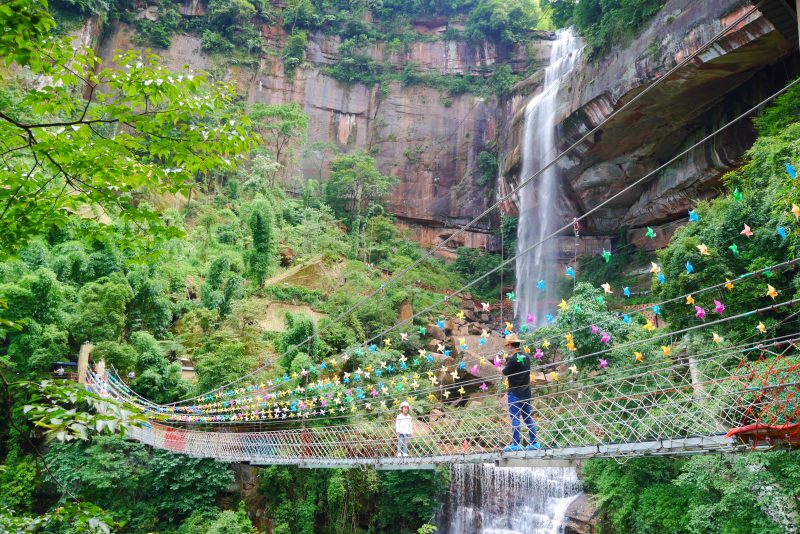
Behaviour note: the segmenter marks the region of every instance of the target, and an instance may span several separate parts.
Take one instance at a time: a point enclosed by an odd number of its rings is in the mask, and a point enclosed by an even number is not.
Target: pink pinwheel
[[[591,325],[591,333],[594,335],[598,334],[599,330],[597,326],[595,325]]]
[[[482,311],[486,312],[490,311],[490,304],[485,302],[483,302],[481,303]]]
[[[478,374],[479,372],[479,366],[477,365],[475,365],[470,368],[470,372],[473,374]]]
[[[606,368],[608,364],[607,360],[601,359],[599,359],[599,366],[601,369],[605,369]]]
[[[327,401],[323,399],[320,404],[322,407],[326,407],[327,405]]]
[[[742,235],[749,237],[751,237],[753,234],[750,227],[746,224],[744,224],[744,229],[739,233]]]
[[[378,392],[377,390],[373,388],[370,392],[370,394],[372,397],[376,397],[378,396]]]
[[[721,315],[722,315],[725,309],[725,308],[724,304],[717,300],[714,300],[715,308],[715,312]]]
[[[540,348],[537,348],[534,354],[534,357],[538,360],[542,360],[543,356],[543,353]]]
[[[601,335],[600,341],[605,344],[609,344],[611,340],[611,338],[610,334],[606,332],[602,332]]]
[[[488,386],[484,383],[483,383],[478,387],[484,392],[488,390]]]
[[[699,318],[704,321],[706,313],[704,309],[703,308],[699,306],[695,306],[696,312],[696,318]]]
[[[493,364],[496,368],[500,368],[502,365],[502,360],[497,356],[496,356],[493,362]]]
[[[532,313],[528,313],[527,316],[527,321],[528,323],[532,323],[535,322],[535,317]]]

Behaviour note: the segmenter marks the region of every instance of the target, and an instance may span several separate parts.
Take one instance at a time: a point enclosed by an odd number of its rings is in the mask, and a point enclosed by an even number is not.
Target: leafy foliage
[[[363,151],[341,156],[331,163],[331,175],[325,186],[326,201],[340,217],[347,215],[352,223],[357,221],[386,196],[397,181],[394,177],[384,175],[378,170],[374,158]]]
[[[305,57],[305,50],[308,43],[308,34],[304,31],[294,31],[289,37],[283,52],[284,66],[285,71],[288,77],[293,77],[297,67],[301,64]]]
[[[438,497],[445,488],[446,478],[442,471],[377,472],[370,470],[316,470],[305,473],[294,467],[271,466],[262,470],[259,479],[259,490],[275,520],[274,532],[279,533],[299,532],[310,533],[321,530],[353,533],[362,531],[360,527],[368,522],[371,528],[381,531],[404,533],[416,531],[417,526],[430,518],[437,504]]]
[[[252,248],[248,251],[247,260],[250,273],[258,287],[263,286],[265,280],[272,270],[275,252],[272,210],[270,204],[264,200],[256,200],[251,207],[251,212],[248,222],[252,236]]]
[[[115,57],[115,66],[105,68],[90,49],[81,49],[77,55],[68,39],[50,39],[39,32],[48,25],[38,21],[45,13],[31,14],[29,22],[20,17],[3,25],[20,29],[19,42],[0,42],[0,55],[48,81],[34,92],[15,84],[0,86],[0,142],[6,162],[0,172],[0,178],[6,186],[0,193],[0,245],[6,254],[16,250],[34,235],[64,224],[72,211],[99,220],[113,212],[152,237],[175,234],[140,197],[144,188],[151,192],[173,192],[185,190],[195,175],[217,168],[227,168],[254,143],[241,118],[227,115],[225,109],[234,96],[231,85],[209,83],[203,75],[189,72],[173,73],[158,65],[158,57],[131,52]],[[97,225],[86,230],[103,231],[105,226]],[[86,101],[75,97],[86,93]],[[29,6],[20,10],[28,14]]]
[[[623,465],[607,460],[589,460],[581,469],[586,490],[601,496],[598,503],[607,516],[614,532],[784,532],[797,522],[798,514],[795,501],[798,493],[797,467],[800,455],[789,452],[770,453],[735,456],[699,456],[688,460],[660,459],[634,459]]]
[[[47,454],[47,459],[52,466],[53,473],[62,483],[66,483],[88,501],[98,504],[115,516],[116,520],[130,525],[132,531],[145,532],[154,527],[160,518],[171,520],[189,516],[193,511],[206,509],[212,505],[214,496],[226,488],[233,478],[227,465],[208,460],[191,458],[162,451],[148,451],[144,445],[113,436],[95,438],[91,443],[73,443],[53,446]]]
[[[571,24],[577,28],[597,55],[607,52],[613,44],[624,43],[634,37],[649,20],[662,9],[666,2],[665,0],[553,0],[554,21],[560,27],[565,27]]]

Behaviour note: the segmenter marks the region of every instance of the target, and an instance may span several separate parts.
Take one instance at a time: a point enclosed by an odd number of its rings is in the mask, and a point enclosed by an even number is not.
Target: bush
[[[151,45],[155,47],[165,49],[169,47],[171,43],[171,37],[177,31],[181,21],[181,15],[176,5],[172,2],[165,0],[160,3],[158,9],[158,17],[156,21],[151,21],[145,18],[137,20],[137,26],[138,34],[135,38],[135,40]]]
[[[208,52],[227,53],[233,51],[234,45],[220,34],[210,29],[205,29],[201,36],[201,43],[202,49]]]
[[[287,77],[291,78],[294,76],[296,69],[305,59],[305,50],[308,43],[308,34],[304,31],[295,30],[289,37],[285,46],[283,55],[284,69]]]
[[[497,176],[498,170],[498,162],[495,154],[483,149],[478,156],[477,164],[480,174],[478,184],[482,187],[493,182]]]
[[[515,43],[523,40],[529,32],[534,29],[538,21],[537,16],[536,3],[532,0],[478,0],[477,5],[471,10],[467,21],[466,32],[469,38],[474,41],[485,39],[501,42]]]
[[[572,2],[571,20],[596,55],[606,53],[613,44],[624,44],[637,34],[647,22],[661,10],[667,0],[584,0],[580,2]],[[559,5],[557,11],[558,19],[563,20],[569,13],[569,6]]]
[[[314,306],[319,304],[323,298],[323,293],[318,290],[310,290],[299,286],[289,285],[283,285],[279,286],[271,286],[264,289],[263,293],[267,296],[282,302],[295,303],[302,302]]]
[[[485,274],[499,266],[502,260],[500,255],[487,252],[483,250],[464,247],[459,247],[457,251],[457,258],[453,265],[454,269],[466,278],[473,278]],[[472,286],[472,291],[481,298],[494,299],[498,298],[500,292],[501,270],[498,269],[479,282]],[[504,281],[513,284],[513,277],[510,265],[502,269]]]

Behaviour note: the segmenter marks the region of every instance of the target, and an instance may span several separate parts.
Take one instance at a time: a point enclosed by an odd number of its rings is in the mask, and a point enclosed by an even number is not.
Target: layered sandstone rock
[[[399,183],[388,202],[388,209],[423,245],[436,245],[451,236],[454,228],[473,219],[519,182],[524,104],[541,88],[542,70],[517,85],[509,97],[486,99],[467,94],[450,98],[431,87],[393,83],[385,87],[343,84],[323,73],[325,66],[338,62],[339,37],[313,34],[306,51],[306,63],[291,78],[286,75],[280,55],[287,36],[281,27],[265,26],[262,31],[268,51],[253,65],[225,64],[203,52],[198,36],[174,35],[170,49],[157,51],[169,68],[178,69],[186,64],[234,81],[250,102],[276,103],[299,102],[309,116],[308,148],[289,171],[288,176],[325,181],[331,152],[313,148],[334,146],[343,151],[370,150],[383,172],[398,177]],[[565,178],[563,192],[571,210],[568,219],[591,210],[777,88],[794,71],[792,46],[757,11],[712,47],[590,137],[559,164]],[[559,147],[563,150],[701,46],[750,7],[749,2],[670,0],[639,37],[596,61],[586,61],[564,85],[559,112]],[[646,226],[664,226],[659,235],[666,238],[695,199],[716,195],[721,174],[737,165],[754,138],[751,123],[744,120],[591,215],[582,228],[584,253],[607,247],[622,227],[630,228],[630,240],[640,240]],[[497,64],[507,64],[518,73],[532,63],[545,66],[551,46],[545,35],[538,35],[524,46],[511,47],[438,40],[420,41],[401,51],[377,42],[362,52],[376,61],[400,69],[412,62],[421,73],[480,74]],[[498,250],[499,242],[491,233],[500,220],[496,212],[459,237],[443,253],[452,259],[458,245]],[[478,156],[493,140],[498,140],[501,174],[499,184],[483,181],[477,166]],[[115,50],[133,49],[131,27],[117,22],[99,51],[103,59],[110,60]],[[421,34],[441,34],[443,21],[413,21]],[[204,14],[202,0],[184,0],[181,11],[188,17]],[[566,237],[560,245],[568,256],[574,255],[574,240]],[[503,213],[515,213],[515,201],[510,199],[502,204]]]
[[[202,50],[199,37],[191,35],[175,35],[169,49],[157,51],[166,66],[178,70],[184,65],[214,73],[235,82],[250,103],[300,103],[309,117],[307,147],[334,146],[343,151],[368,150],[373,153],[382,172],[398,177],[399,184],[388,201],[388,208],[427,245],[438,244],[453,232],[447,229],[466,223],[484,211],[494,200],[494,183],[482,181],[477,166],[478,156],[496,136],[498,101],[467,94],[449,98],[433,88],[421,85],[407,86],[392,82],[383,91],[377,86],[343,84],[322,72],[323,67],[338,62],[340,37],[312,34],[306,52],[306,63],[290,78],[284,71],[281,54],[287,35],[281,27],[266,26],[261,29],[269,52],[261,57],[256,68],[221,64]],[[420,72],[444,74],[488,74],[496,63],[510,65],[514,71],[524,70],[528,64],[528,51],[533,53],[532,61],[543,62],[547,52],[546,41],[538,39],[529,46],[497,46],[490,43],[473,44],[453,41],[423,41],[414,43],[405,51],[392,50],[384,43],[373,44],[362,52],[382,64],[387,63],[399,70],[412,62]],[[311,149],[299,158],[287,175],[325,181],[331,154]],[[498,248],[488,232],[498,221],[496,216],[482,221],[444,253],[450,258],[458,245]],[[131,41],[133,31],[129,26],[117,22],[100,50],[101,56],[108,61],[115,51],[136,48]],[[186,0],[182,10],[188,15],[201,14],[202,2]]]

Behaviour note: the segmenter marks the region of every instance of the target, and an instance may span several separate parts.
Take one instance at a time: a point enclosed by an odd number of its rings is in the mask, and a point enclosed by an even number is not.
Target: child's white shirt
[[[401,413],[397,415],[396,422],[396,433],[404,434],[408,435],[412,434],[412,416]]]

